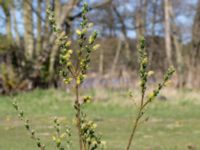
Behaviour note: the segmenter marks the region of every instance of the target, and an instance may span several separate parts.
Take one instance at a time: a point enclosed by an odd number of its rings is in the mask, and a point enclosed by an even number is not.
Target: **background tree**
[[[132,77],[137,67],[138,59],[136,54],[136,42],[140,36],[144,36],[147,40],[147,51],[149,58],[149,67],[163,74],[163,72],[169,64],[173,64],[177,70],[177,87],[199,87],[199,83],[193,80],[199,71],[198,65],[199,63],[198,58],[199,54],[198,45],[198,9],[199,3],[185,0],[178,0],[174,1],[168,0],[154,0],[150,1],[144,0],[115,0],[89,1],[89,10],[88,14],[90,21],[94,23],[99,35],[98,41],[101,45],[99,51],[92,55],[93,64],[91,66],[90,71],[100,77],[109,76],[116,76],[125,72]],[[73,44],[77,40],[77,36],[74,34],[77,26],[80,22],[81,15],[80,6],[80,1],[76,0],[60,1],[62,0],[38,0],[34,1],[30,0],[0,0],[0,15],[1,37],[0,58],[1,62],[11,66],[16,74],[20,74],[19,81],[28,88],[56,86],[60,83],[58,75],[58,61],[59,49],[56,44],[57,38],[49,26],[45,10],[50,6],[55,10],[55,17],[59,27],[70,36]],[[22,81],[26,81],[25,85]],[[165,61],[169,62],[166,65]],[[4,37],[6,37],[6,43]]]

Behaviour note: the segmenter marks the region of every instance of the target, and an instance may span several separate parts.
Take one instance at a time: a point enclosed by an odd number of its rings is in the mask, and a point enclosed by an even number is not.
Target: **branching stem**
[[[142,116],[143,116],[143,111],[146,105],[146,102],[145,104],[141,104],[143,103],[144,96],[142,96],[142,99],[140,107],[136,118],[134,123],[130,137],[128,141],[128,144],[126,150],[129,150],[133,140],[134,136],[136,132],[136,130],[138,127],[138,125]]]

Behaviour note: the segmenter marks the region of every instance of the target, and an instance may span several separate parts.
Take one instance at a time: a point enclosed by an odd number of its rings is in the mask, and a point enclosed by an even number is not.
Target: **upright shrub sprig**
[[[41,150],[45,150],[45,145],[41,143],[41,141],[39,137],[37,136],[35,131],[30,124],[29,120],[27,119],[26,118],[24,114],[24,112],[19,106],[16,100],[13,102],[13,107],[15,108],[18,113],[19,118],[23,121],[24,121],[24,125],[26,129],[31,136],[31,137],[36,143],[37,147]]]
[[[89,66],[91,53],[100,46],[94,44],[97,37],[97,32],[95,31],[90,35],[88,36],[89,32],[89,28],[91,28],[92,24],[88,22],[87,16],[86,15],[88,11],[88,7],[87,3],[84,3],[82,9],[82,20],[80,24],[80,28],[76,30],[77,39],[79,48],[75,50],[71,48],[72,43],[70,39],[59,29],[57,27],[54,16],[50,8],[48,11],[49,21],[55,34],[57,37],[57,43],[61,49],[60,60],[61,69],[60,73],[65,83],[71,83],[74,85],[75,93],[76,97],[74,103],[74,107],[76,111],[76,125],[78,132],[80,150],[94,150],[98,148],[102,143],[99,136],[96,135],[95,130],[95,124],[91,121],[87,120],[86,114],[81,109],[83,104],[87,103],[91,99],[89,96],[85,96],[81,102],[80,95],[80,87],[86,77],[86,74]],[[76,57],[73,60],[72,57]]]
[[[139,62],[140,66],[139,71],[140,82],[141,94],[141,98],[139,107],[132,129],[131,134],[128,141],[128,146],[127,144],[126,150],[129,150],[131,146],[135,133],[141,121],[142,116],[144,115],[144,111],[150,102],[152,102],[158,95],[161,90],[165,85],[166,83],[171,77],[175,71],[176,70],[172,67],[170,67],[164,76],[164,78],[162,82],[158,84],[157,88],[146,97],[146,102],[145,100],[145,96],[147,87],[148,75],[151,74],[151,71],[148,71],[147,66],[148,68],[148,60],[146,51],[145,46],[145,39],[143,38],[141,38],[138,46]]]

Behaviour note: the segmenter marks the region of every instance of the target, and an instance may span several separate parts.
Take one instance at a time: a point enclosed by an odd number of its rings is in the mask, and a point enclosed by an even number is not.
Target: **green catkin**
[[[79,29],[76,30],[77,38],[77,44],[79,45],[79,49],[74,50],[71,46],[71,42],[68,37],[63,34],[62,33],[60,29],[58,29],[55,20],[54,16],[50,9],[47,11],[49,16],[49,19],[52,29],[57,37],[57,43],[61,50],[60,57],[60,62],[61,68],[60,73],[63,78],[64,82],[68,84],[74,81],[73,83],[77,86],[81,85],[84,81],[86,77],[87,72],[89,68],[90,60],[91,53],[99,48],[99,44],[95,45],[95,42],[97,38],[97,33],[96,31],[92,32],[89,36],[89,29],[91,28],[92,24],[88,22],[87,16],[86,15],[88,11],[88,4],[84,2],[82,9],[82,21],[81,21]],[[87,115],[83,112],[81,108],[83,104],[86,104],[90,102],[92,98],[89,96],[84,96],[81,104],[79,101],[75,101],[74,108],[77,112],[76,117],[76,119],[79,119],[80,129],[80,134],[84,148],[84,149],[87,148],[87,150],[95,150],[101,147],[102,149],[105,142],[101,140],[101,136],[97,135],[95,130],[97,125],[92,121],[88,119]],[[73,55],[77,58],[73,58],[76,61],[72,61],[72,56]],[[56,146],[60,146],[60,142]],[[78,122],[76,120],[76,126]],[[80,111],[80,116],[79,114]]]

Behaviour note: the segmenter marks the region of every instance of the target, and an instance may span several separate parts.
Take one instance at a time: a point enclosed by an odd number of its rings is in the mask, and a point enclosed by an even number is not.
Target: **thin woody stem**
[[[141,107],[142,109],[144,102],[144,97],[145,93],[142,93],[141,104],[140,108]]]
[[[81,119],[80,112],[81,110],[80,109],[79,94],[79,86],[77,83],[75,87],[76,98],[75,105],[77,112],[76,112],[77,126],[78,134],[79,138],[79,142],[80,150],[83,150],[82,140],[81,133]]]
[[[139,123],[141,116],[142,118],[143,113],[142,112],[143,108],[141,106],[138,112],[137,116],[135,120],[134,126],[133,126],[132,130],[128,143],[126,150],[129,150],[132,143],[133,139],[134,136]]]

